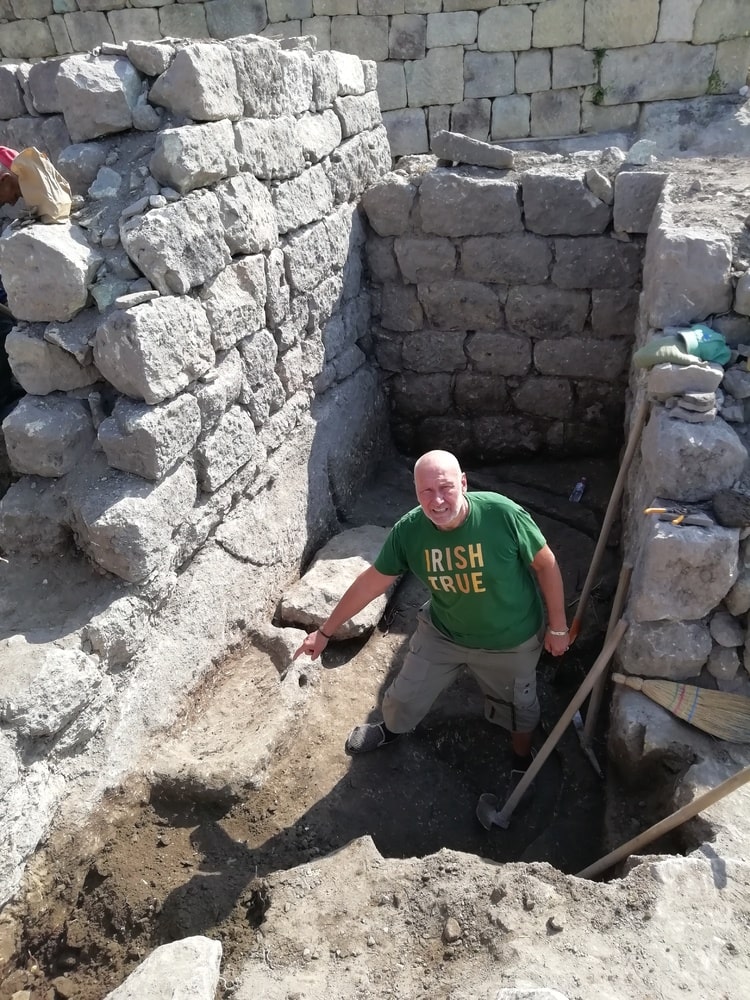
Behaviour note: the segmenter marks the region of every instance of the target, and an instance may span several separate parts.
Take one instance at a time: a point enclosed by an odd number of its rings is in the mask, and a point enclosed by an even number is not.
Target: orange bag
[[[57,170],[46,155],[35,147],[29,147],[20,151],[10,166],[10,171],[18,178],[21,194],[28,207],[42,222],[51,223],[62,221],[69,217],[72,205],[71,192],[68,182]]]

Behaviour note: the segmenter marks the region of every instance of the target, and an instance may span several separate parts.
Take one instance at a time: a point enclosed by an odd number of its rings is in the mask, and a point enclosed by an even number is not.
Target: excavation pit
[[[597,777],[571,726],[541,770],[532,804],[515,812],[508,829],[483,830],[474,813],[479,795],[488,790],[502,796],[509,776],[510,752],[506,732],[484,721],[481,695],[468,675],[443,694],[420,727],[393,745],[359,759],[345,756],[342,745],[350,726],[371,716],[389,678],[398,669],[424,593],[410,577],[398,588],[379,627],[369,638],[330,645],[318,666],[310,663],[288,681],[309,700],[284,732],[275,728],[279,740],[259,767],[246,732],[279,701],[279,673],[265,652],[253,645],[218,664],[193,695],[176,725],[149,750],[142,765],[145,777],[109,793],[92,820],[72,838],[69,832],[55,838],[33,861],[23,908],[23,957],[0,990],[1,1000],[24,988],[35,995],[101,1000],[156,946],[199,934],[222,940],[227,981],[263,938],[264,920],[275,899],[268,880],[332,856],[360,838],[370,838],[382,858],[426,858],[446,850],[475,855],[501,866],[518,862],[547,865],[572,875],[627,838],[635,807],[640,830],[659,815],[659,797],[636,788],[625,796],[607,762],[605,715],[601,719],[593,746],[608,780]],[[542,722],[535,744],[539,747],[575,693],[599,650],[609,610],[616,559],[613,551],[592,599],[587,631],[562,661],[544,654],[538,671]],[[562,495],[572,477],[584,468],[591,486],[583,506],[568,510],[568,520],[582,523],[587,512],[598,523],[617,468],[610,462],[587,460],[582,463],[513,467],[521,482],[495,482],[493,470],[476,470],[474,479],[512,494],[542,480],[560,485],[550,490],[549,508],[565,513]],[[386,517],[393,506],[410,506],[411,486],[407,462],[383,469],[353,511],[353,524]],[[593,541],[590,535],[535,511],[560,559],[574,599]],[[178,746],[192,751],[182,769],[165,763]],[[675,839],[654,844],[653,850],[671,851],[680,846]]]

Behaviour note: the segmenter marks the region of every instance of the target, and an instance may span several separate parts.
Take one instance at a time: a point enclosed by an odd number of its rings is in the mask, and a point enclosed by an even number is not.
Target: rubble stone
[[[132,127],[133,111],[141,91],[142,77],[128,60],[120,57],[82,55],[69,57],[62,62],[57,73],[57,91],[68,131],[73,142],[79,142],[109,134],[124,131]]]
[[[35,325],[14,328],[6,337],[5,348],[13,374],[25,392],[37,395],[44,395],[57,391],[67,391],[83,387],[97,381],[101,377],[93,364],[82,365],[71,353],[48,341],[45,329]],[[88,353],[90,363],[92,356],[89,346]]]
[[[159,76],[150,89],[149,99],[152,103],[163,106],[175,113],[185,115],[197,121],[217,121],[223,119],[236,120],[243,114],[243,103],[238,91],[237,75],[231,53],[226,47],[206,42],[198,42],[179,49],[165,71]]]
[[[157,136],[153,155],[150,164],[151,172],[161,183],[173,187],[183,195],[194,189],[207,186],[225,178],[234,176],[238,171],[233,128],[229,121],[223,120],[218,122],[164,129]]]
[[[111,417],[103,421],[98,427],[98,439],[103,448],[110,466],[155,481],[159,480],[190,452],[201,430],[201,418],[197,401],[192,395],[182,394],[173,400],[153,406],[124,399],[119,399]]]
[[[54,478],[64,475],[78,464],[89,460],[95,435],[90,413],[83,401],[61,394],[53,394],[42,397],[29,395],[22,398],[3,422],[2,427],[10,464],[16,473]]]

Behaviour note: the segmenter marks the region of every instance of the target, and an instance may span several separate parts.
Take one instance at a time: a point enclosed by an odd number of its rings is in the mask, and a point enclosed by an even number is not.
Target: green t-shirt
[[[430,604],[433,624],[452,640],[470,648],[509,649],[529,639],[539,628],[543,620],[542,603],[530,563],[547,541],[526,511],[508,498],[489,492],[467,493],[470,510],[464,523],[449,532],[438,529],[417,506],[395,524],[373,565],[384,575],[399,575],[409,569],[428,586],[431,595]]]

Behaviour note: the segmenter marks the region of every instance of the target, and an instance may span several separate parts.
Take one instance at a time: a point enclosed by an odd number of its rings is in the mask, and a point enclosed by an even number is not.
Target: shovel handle
[[[575,616],[569,631],[569,645],[574,642],[580,631],[581,623],[602,559],[624,487],[628,470],[634,456],[649,409],[649,398],[644,395],[636,411],[630,430],[627,444],[605,514],[598,539],[587,576],[579,598]]]
[[[579,689],[555,726],[533,761],[504,805],[498,812],[495,821],[497,825],[507,828],[510,817],[528,788],[545,762],[552,752],[601,673],[605,670],[618,644],[628,627],[628,621],[620,619]]]

